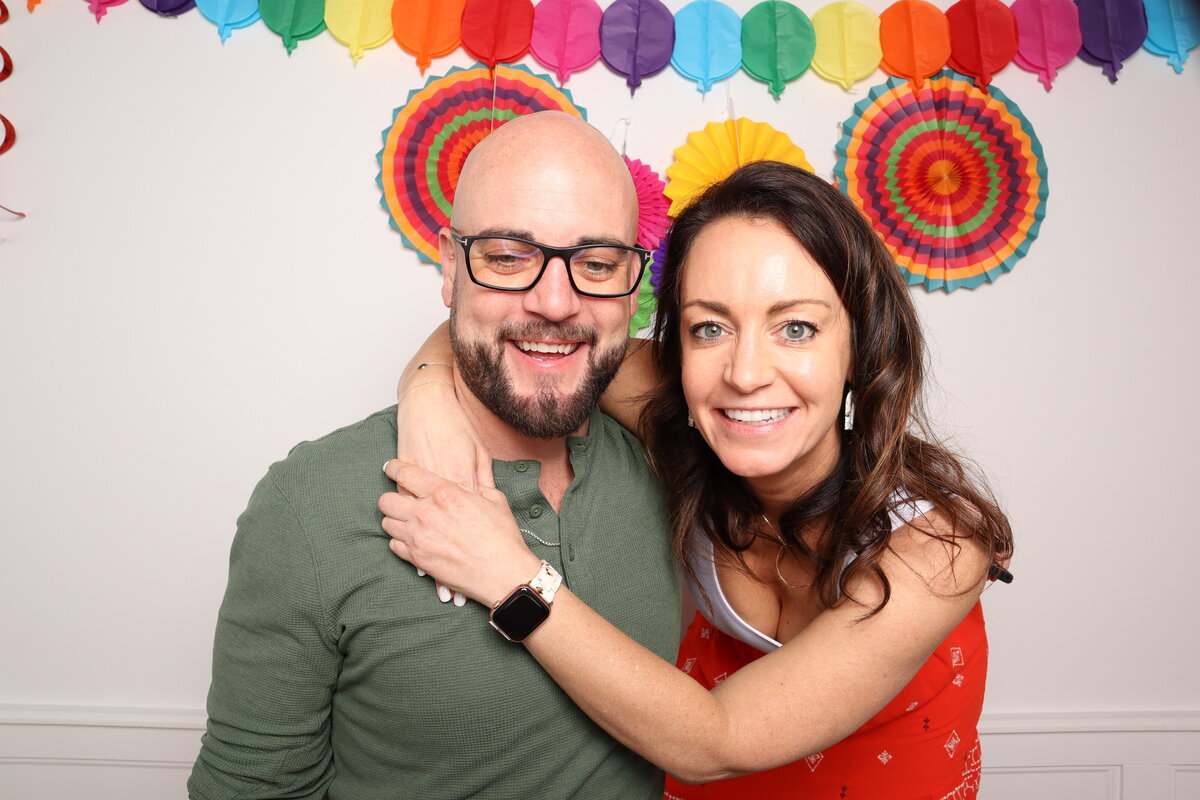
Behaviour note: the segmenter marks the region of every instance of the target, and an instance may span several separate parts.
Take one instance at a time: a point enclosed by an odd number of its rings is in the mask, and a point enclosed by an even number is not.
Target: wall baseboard
[[[1200,732],[1200,711],[1184,711],[1164,710],[1159,711],[1125,712],[1073,712],[985,713],[981,718],[979,730],[982,735],[1049,733],[1154,732],[1162,731]]]
[[[1051,797],[1069,800],[1200,800],[1200,711],[1139,711],[1131,712],[1058,712],[984,715],[980,727],[985,766],[980,800],[1024,800],[1031,797]],[[206,714],[200,709],[133,708],[0,704],[0,784],[4,798],[59,800],[143,797],[155,800],[184,800],[186,779],[197,752]]]

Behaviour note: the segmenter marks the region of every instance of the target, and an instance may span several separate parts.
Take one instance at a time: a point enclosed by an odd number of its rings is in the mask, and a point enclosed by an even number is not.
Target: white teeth
[[[729,418],[737,422],[759,424],[773,422],[784,418],[790,413],[790,409],[758,409],[754,410],[724,409],[723,413]]]
[[[541,342],[523,341],[516,341],[515,343],[518,348],[525,352],[569,354],[575,351],[578,347],[578,343],[572,343],[554,344]]]

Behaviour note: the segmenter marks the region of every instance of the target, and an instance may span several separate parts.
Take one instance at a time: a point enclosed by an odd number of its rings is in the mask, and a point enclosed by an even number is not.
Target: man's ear
[[[442,297],[444,304],[447,308],[451,307],[453,294],[453,289],[457,271],[457,259],[459,248],[451,236],[450,228],[444,227],[439,230],[438,243],[441,269],[443,278]]]

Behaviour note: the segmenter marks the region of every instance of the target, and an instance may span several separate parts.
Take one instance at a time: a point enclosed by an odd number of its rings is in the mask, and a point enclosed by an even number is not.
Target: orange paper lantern
[[[908,80],[918,90],[927,79],[945,66],[951,54],[951,43],[949,23],[945,15],[935,6],[924,0],[899,0],[880,14],[880,42],[882,53],[881,67],[890,75]]]
[[[416,62],[422,75],[430,65],[431,59],[447,55],[454,51],[460,44],[461,21],[466,0],[394,0],[392,7],[393,37],[402,48],[416,57]]]

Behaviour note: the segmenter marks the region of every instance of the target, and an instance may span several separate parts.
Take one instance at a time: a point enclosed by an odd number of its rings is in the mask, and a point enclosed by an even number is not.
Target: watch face
[[[536,629],[549,615],[549,607],[537,594],[534,590],[527,586],[521,586],[492,611],[490,621],[493,626],[512,641],[521,641]]]

